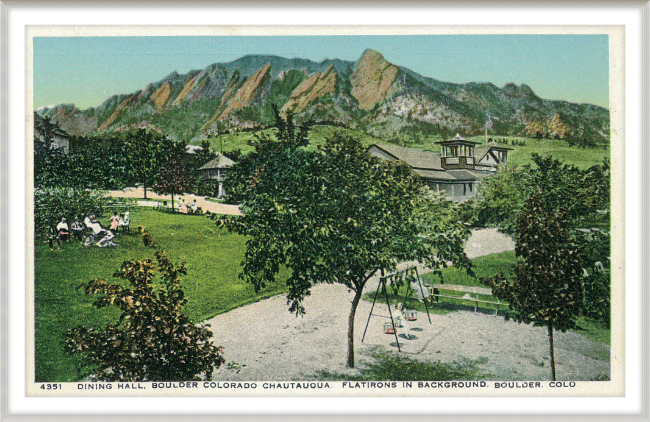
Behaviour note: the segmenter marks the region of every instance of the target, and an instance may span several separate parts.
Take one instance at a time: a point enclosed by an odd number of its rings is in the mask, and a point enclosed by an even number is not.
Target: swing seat
[[[386,322],[384,325],[384,333],[387,334],[394,334],[396,333],[396,329],[391,322]]]
[[[408,311],[403,311],[403,314],[406,321],[413,321],[417,320],[417,311],[407,310]]]

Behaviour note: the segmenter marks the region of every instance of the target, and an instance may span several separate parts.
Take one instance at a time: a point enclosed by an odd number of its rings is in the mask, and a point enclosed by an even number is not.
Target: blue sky
[[[389,62],[442,81],[458,83],[473,82],[490,82],[501,87],[507,83],[528,84],[541,98],[609,106],[609,64],[608,37],[604,35],[430,35],[404,36],[356,36],[188,37],[34,37],[34,109],[64,103],[73,103],[80,109],[99,105],[111,95],[130,93],[162,78],[174,70],[182,74],[218,62],[228,62],[249,54],[270,54],[291,58],[304,58],[319,62],[326,58],[356,61],[367,47],[381,52]]]

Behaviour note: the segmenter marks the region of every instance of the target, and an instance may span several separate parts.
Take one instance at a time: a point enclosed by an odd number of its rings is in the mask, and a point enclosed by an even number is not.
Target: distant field
[[[523,165],[531,163],[530,155],[534,152],[544,156],[550,155],[561,160],[565,163],[575,165],[580,168],[585,168],[602,163],[604,157],[610,157],[610,146],[595,148],[581,148],[577,146],[570,146],[563,140],[527,138],[523,137],[503,136],[491,133],[491,137],[500,139],[505,138],[509,140],[508,147],[513,149],[509,153],[509,165]],[[365,147],[375,143],[388,143],[387,139],[371,136],[361,131],[331,126],[314,126],[311,130],[309,136],[311,149],[324,143],[325,139],[336,133],[357,137]],[[253,139],[255,132],[239,132],[234,134],[223,135],[211,140],[211,148],[217,151],[230,151],[234,149],[242,149],[243,154],[254,150],[247,142]],[[411,148],[434,151],[439,151],[439,146],[435,144],[433,137],[430,142],[426,141],[421,144],[413,144]],[[468,139],[484,144],[485,136],[475,136]],[[511,143],[513,139],[527,144],[524,146],[513,146]],[[268,129],[261,132],[269,134],[273,133],[275,129]]]
[[[508,166],[531,164],[531,154],[536,153],[543,156],[551,155],[567,164],[571,164],[583,169],[602,163],[605,157],[610,157],[610,150],[609,146],[596,148],[581,148],[577,146],[568,146],[567,142],[563,140],[545,139],[540,139],[491,135],[491,137],[500,139],[504,138],[509,140],[509,145],[503,145],[512,149],[508,155]],[[478,142],[485,143],[485,137],[473,137],[468,139]],[[526,146],[512,146],[512,140],[516,140],[520,142],[525,142]]]
[[[36,382],[72,381],[78,379],[77,367],[80,361],[65,354],[63,348],[65,331],[79,324],[98,327],[117,321],[119,312],[111,307],[98,310],[91,306],[96,297],[83,294],[76,287],[95,278],[103,278],[112,283],[119,281],[111,276],[126,260],[154,258],[154,250],[144,247],[136,226],[143,224],[174,262],[187,261],[188,274],[180,277],[189,302],[185,307],[185,313],[194,321],[201,321],[234,308],[286,291],[285,283],[269,286],[261,293],[255,293],[253,287],[238,279],[245,248],[245,238],[217,228],[214,222],[204,217],[164,213],[151,210],[135,209],[132,213],[132,234],[115,236],[119,247],[99,249],[95,246],[87,248],[78,243],[63,244],[59,250],[52,251],[45,242],[37,240],[35,247],[35,351]]]

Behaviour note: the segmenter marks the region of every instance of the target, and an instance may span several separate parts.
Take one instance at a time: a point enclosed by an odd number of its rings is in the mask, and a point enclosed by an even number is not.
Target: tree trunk
[[[550,356],[552,375],[552,380],[556,382],[556,370],[555,363],[554,342],[554,338],[552,322],[548,324],[548,332],[550,347]]]
[[[354,323],[356,311],[358,305],[361,298],[363,289],[361,288],[357,288],[352,304],[350,313],[349,317],[348,338],[348,345],[347,366],[350,368],[354,368],[355,364],[354,355]]]
[[[174,209],[174,193],[172,190],[171,195],[171,206],[173,212]]]
[[[147,187],[146,182],[147,181],[143,182],[144,194],[144,199],[147,199]]]

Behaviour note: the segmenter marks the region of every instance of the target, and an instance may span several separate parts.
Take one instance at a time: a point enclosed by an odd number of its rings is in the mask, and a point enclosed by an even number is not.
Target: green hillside
[[[584,148],[576,146],[569,146],[565,140],[545,139],[539,139],[523,137],[502,136],[491,134],[490,137],[508,140],[507,147],[512,149],[509,153],[509,166],[518,166],[531,164],[531,154],[536,153],[543,156],[550,155],[561,160],[566,163],[582,168],[587,168],[593,165],[601,164],[604,158],[610,156],[610,146],[606,145],[596,148]],[[316,125],[311,129],[309,137],[311,149],[324,143],[326,139],[336,133],[357,137],[365,147],[375,143],[384,144],[394,143],[411,148],[439,152],[440,147],[434,143],[443,139],[438,136],[420,139],[420,143],[413,142],[406,144],[401,143],[397,138],[386,138],[376,137],[361,131],[339,127],[323,125]],[[254,139],[256,133],[272,134],[276,129],[268,129],[257,132],[241,132],[223,135],[210,139],[211,148],[216,151],[222,151],[226,152],[239,149],[245,154],[254,149],[247,143]],[[476,142],[485,143],[485,136],[477,136],[468,138]],[[518,145],[512,144],[513,139]],[[196,141],[191,144],[200,144]]]

